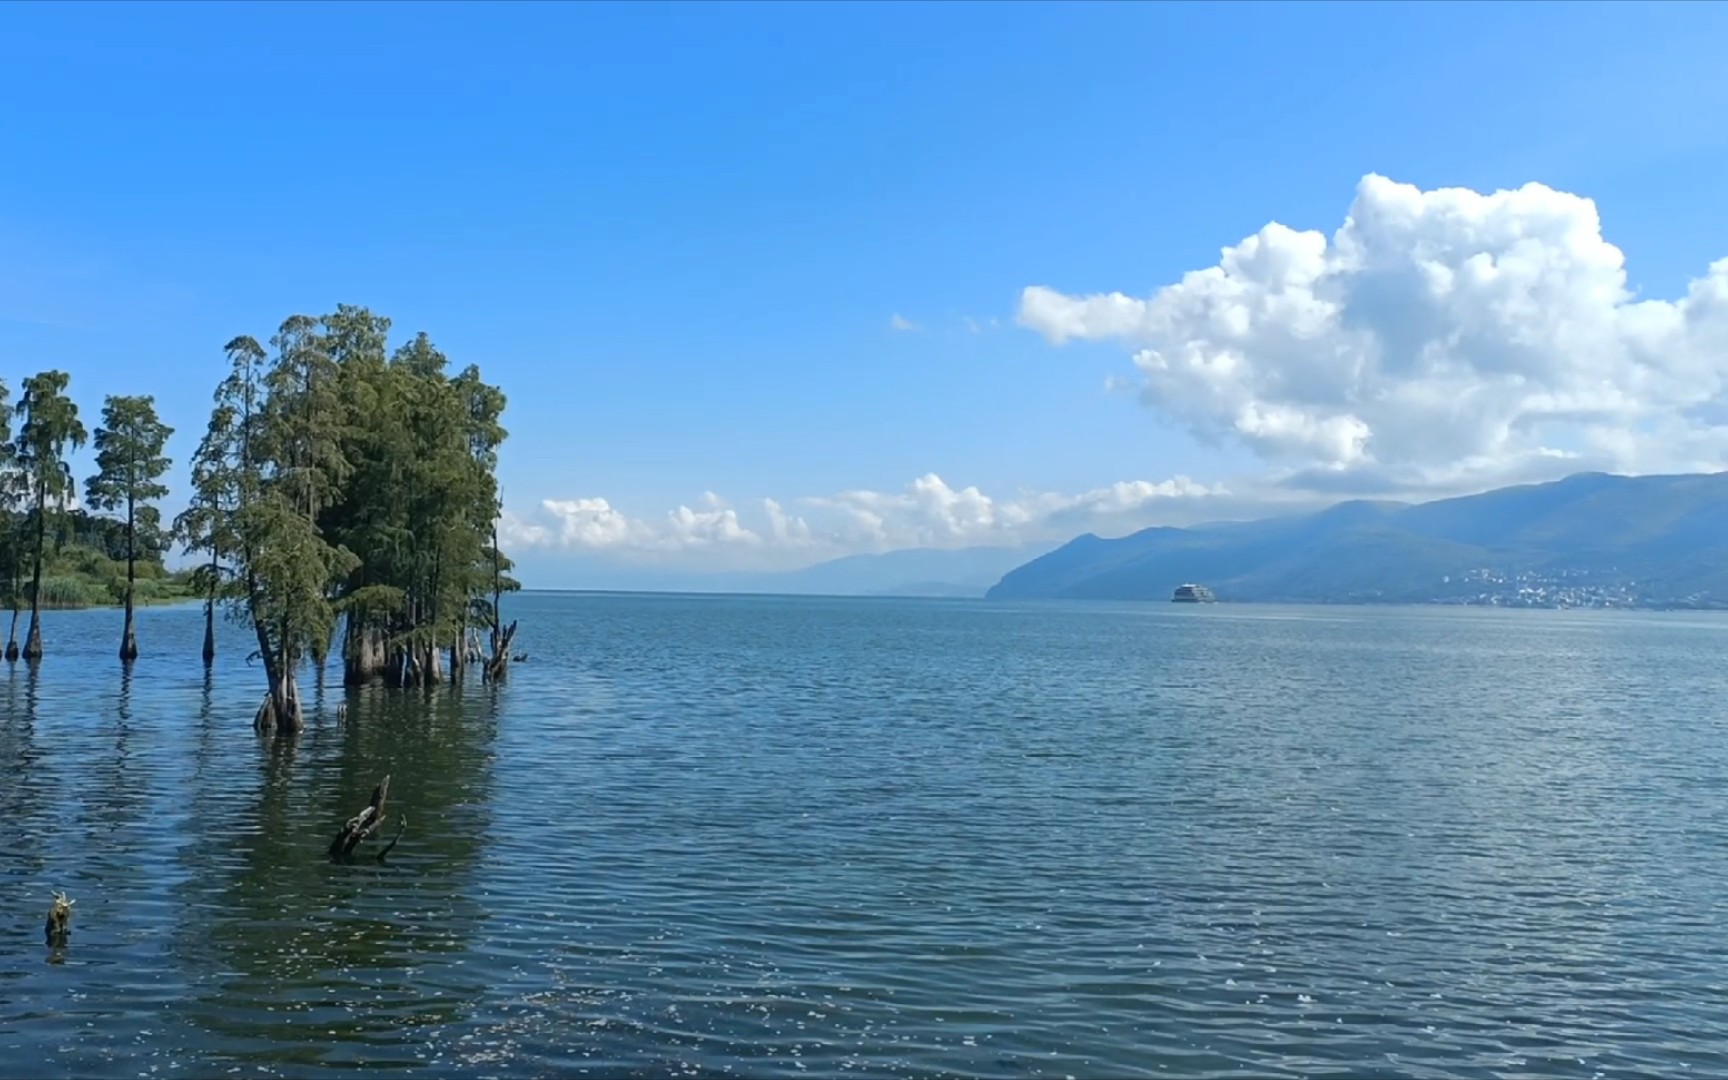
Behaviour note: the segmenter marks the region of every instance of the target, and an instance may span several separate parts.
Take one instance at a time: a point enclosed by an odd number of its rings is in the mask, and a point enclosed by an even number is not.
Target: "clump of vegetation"
[[[94,435],[98,471],[83,485],[89,510],[71,506],[78,489],[66,458],[90,438],[61,371],[31,375],[10,414],[0,382],[0,592],[13,611],[7,658],[40,658],[42,609],[118,604],[124,609],[119,656],[135,659],[137,604],[201,597],[205,602],[205,662],[215,657],[215,614],[220,607],[253,630],[268,689],[255,721],[259,731],[298,730],[303,724],[295,674],[305,660],[323,664],[341,626],[345,681],[381,680],[402,688],[459,679],[476,659],[486,679],[506,677],[515,625],[501,622],[501,596],[519,587],[496,540],[501,506],[496,471],[506,397],[471,365],[457,371],[424,333],[391,352],[387,346],[389,319],[343,305],[333,315],[289,317],[266,347],[244,335],[227,343],[228,374],[217,388],[210,418],[191,465],[192,490],[185,510],[164,530],[156,503],[168,494],[166,443],[173,430],[159,419],[150,396],[109,396]],[[172,539],[199,557],[195,569],[171,575],[162,560]],[[25,645],[17,646],[17,622],[25,605],[30,613]],[[490,657],[479,646],[482,632],[491,640]]]
[[[121,523],[76,509],[52,516],[46,539],[38,606],[42,611],[125,605],[128,577]],[[0,511],[0,610],[13,611],[12,658],[17,659],[16,623],[31,601],[32,582],[26,571],[31,567],[35,517],[31,512]],[[145,605],[184,602],[197,597],[191,572],[171,572],[165,567],[166,537],[138,545],[134,561],[134,595],[136,604]]]
[[[121,444],[131,431],[115,422],[124,419],[158,427],[150,398],[112,399],[96,437],[103,473],[91,481],[91,499],[101,509],[126,504],[131,525],[145,524],[145,532],[71,507],[77,490],[67,459],[68,452],[85,444],[88,434],[68,393],[69,375],[50,369],[25,379],[17,405],[7,410],[8,388],[0,381],[0,599],[12,611],[5,653],[8,660],[41,658],[43,649],[40,614],[43,609],[86,607],[120,602],[130,610],[132,596],[162,601],[176,598],[184,589],[162,564],[162,544],[147,531],[155,510],[148,504],[166,491],[155,481],[169,465],[157,441],[155,459],[146,467]],[[31,615],[22,649],[18,640],[18,620],[27,606]],[[141,592],[123,584],[129,580],[149,582]],[[130,613],[123,642],[132,642]]]
[[[395,686],[429,685],[450,678],[463,677],[476,631],[489,630],[495,646],[485,672],[501,678],[507,669],[496,643],[509,640],[499,620],[499,597],[517,586],[495,541],[500,502],[495,473],[505,398],[473,365],[456,372],[424,333],[392,352],[386,348],[390,321],[361,308],[342,306],[333,315],[289,317],[264,349],[253,337],[235,337],[226,347],[231,372],[218,388],[209,424],[192,463],[194,496],[175,526],[189,549],[203,556],[196,580],[207,601],[206,656],[214,652],[214,615],[219,604],[253,630],[269,689],[254,721],[259,731],[297,730],[303,725],[296,673],[304,659],[322,663],[341,624],[345,678],[350,684],[380,678]]]

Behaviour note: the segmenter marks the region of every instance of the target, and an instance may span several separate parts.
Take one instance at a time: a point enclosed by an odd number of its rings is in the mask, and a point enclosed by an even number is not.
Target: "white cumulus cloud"
[[[795,514],[774,498],[763,499],[744,515],[713,492],[705,494],[698,507],[679,506],[657,519],[629,517],[603,498],[547,499],[531,515],[506,514],[500,527],[504,539],[511,544],[668,561],[695,554],[710,567],[807,562],[849,553],[919,547],[956,547],[1015,544],[1042,539],[1066,539],[1086,529],[1128,529],[1148,522],[1148,516],[1186,519],[1221,512],[1231,494],[1221,485],[1206,485],[1182,476],[1160,482],[1126,481],[1079,493],[1027,492],[992,497],[975,486],[956,488],[930,472],[897,491],[850,490],[831,495],[798,499],[803,512]]]
[[[1238,442],[1288,473],[1345,488],[1355,477],[1393,488],[1552,475],[1583,467],[1716,469],[1728,444],[1728,259],[1716,262],[1676,300],[1641,300],[1629,289],[1623,253],[1605,239],[1594,202],[1538,184],[1486,194],[1458,188],[1426,191],[1371,174],[1362,180],[1343,225],[1330,237],[1273,223],[1224,251],[1218,265],[1193,271],[1144,299],[1117,293],[1077,296],[1039,285],[1024,289],[1017,320],[1057,345],[1073,340],[1113,340],[1131,349],[1141,400],[1185,424],[1201,440]]]
[[[890,329],[899,332],[917,332],[923,328],[919,324],[895,312],[890,316],[889,323]]]

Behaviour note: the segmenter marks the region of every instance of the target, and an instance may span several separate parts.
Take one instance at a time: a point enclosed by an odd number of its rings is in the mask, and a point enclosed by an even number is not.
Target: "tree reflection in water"
[[[201,788],[213,844],[188,855],[198,866],[183,888],[176,942],[185,965],[204,973],[182,1012],[200,1030],[199,1049],[238,1063],[337,1067],[423,1061],[431,1055],[421,1030],[457,1022],[487,987],[477,968],[465,966],[464,957],[486,916],[476,872],[487,837],[492,725],[483,689],[477,686],[403,692],[370,687],[351,696],[345,724],[318,723],[301,736],[256,740],[247,770],[210,769],[226,778]],[[391,774],[391,812],[408,815],[408,829],[386,864],[374,860],[377,844],[362,845],[351,862],[332,862],[325,853],[330,837],[386,773]],[[246,759],[229,745],[231,760]]]

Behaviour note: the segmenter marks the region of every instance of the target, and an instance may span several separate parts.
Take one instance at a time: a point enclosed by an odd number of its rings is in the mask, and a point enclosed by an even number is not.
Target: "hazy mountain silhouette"
[[[1631,597],[1643,605],[1728,606],[1728,473],[1630,477],[1588,472],[1550,483],[1526,485],[1428,503],[1350,501],[1309,515],[1185,528],[1153,528],[1111,541],[1087,534],[1006,574],[988,593],[991,598],[1168,599],[1177,585],[1191,581],[1209,585],[1221,600],[1331,602],[1453,602],[1517,594],[1584,603],[1589,595]]]

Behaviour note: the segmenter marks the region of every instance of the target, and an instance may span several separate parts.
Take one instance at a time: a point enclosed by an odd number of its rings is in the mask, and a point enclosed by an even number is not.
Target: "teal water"
[[[197,608],[143,612],[140,662],[122,676],[115,612],[50,613],[42,666],[0,670],[0,1076],[329,1076],[361,1065],[409,1075],[628,1075],[1589,1077],[1728,1073],[1728,818],[1725,808],[1728,618],[1702,615],[680,597],[527,595],[514,602],[529,659],[504,687],[357,696],[339,725],[333,683],[298,740],[259,741],[249,729],[262,681],[234,627],[208,680],[199,662]],[[389,861],[332,865],[323,847],[385,772],[408,828]],[[70,947],[46,949],[41,922],[53,889],[77,899]]]

